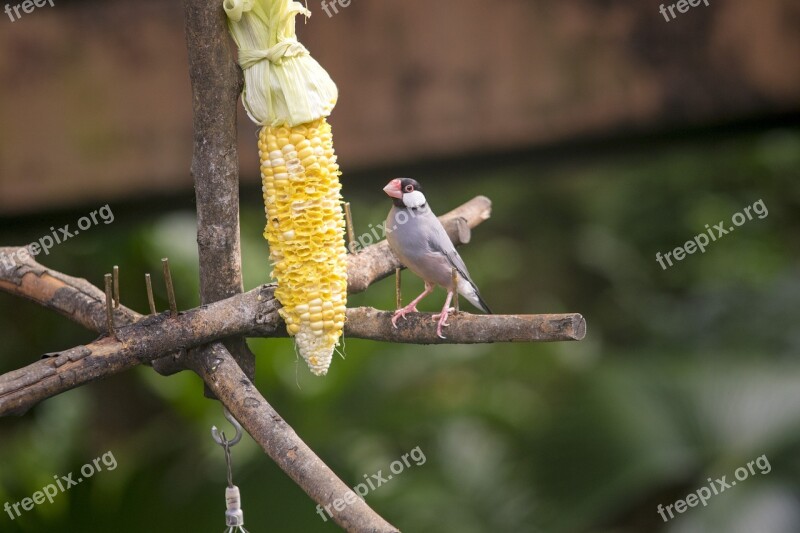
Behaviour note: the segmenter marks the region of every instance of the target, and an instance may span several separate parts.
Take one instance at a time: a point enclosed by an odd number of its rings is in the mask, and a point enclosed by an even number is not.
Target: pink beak
[[[389,196],[395,198],[402,198],[401,181],[400,179],[393,179],[383,188],[384,192]]]

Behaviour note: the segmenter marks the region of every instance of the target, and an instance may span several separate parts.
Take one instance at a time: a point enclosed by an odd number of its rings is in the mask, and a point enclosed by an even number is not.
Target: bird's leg
[[[447,322],[448,314],[451,312],[455,311],[455,309],[449,306],[454,295],[454,291],[450,290],[448,292],[446,300],[442,310],[440,314],[433,315],[433,321],[438,319],[437,330],[437,335],[441,338],[445,338],[442,333],[442,326],[448,326]]]
[[[416,305],[426,296],[433,292],[435,286],[425,281],[425,290],[416,298],[406,306],[396,311],[393,315],[391,320],[394,327],[397,328],[396,322],[399,317],[405,319],[405,315],[411,312],[418,312]]]

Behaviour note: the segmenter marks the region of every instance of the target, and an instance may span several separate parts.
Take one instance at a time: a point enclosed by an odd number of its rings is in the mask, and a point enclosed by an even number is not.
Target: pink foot
[[[412,303],[396,311],[393,315],[391,321],[394,328],[397,328],[397,320],[400,318],[406,319],[405,316],[409,313],[418,312],[416,305]]]
[[[447,322],[448,317],[449,313],[454,312],[456,308],[447,308],[440,313],[432,316],[432,318],[434,321],[438,320],[437,329],[437,336],[443,339],[447,338],[442,334],[442,327],[446,327],[450,325]]]

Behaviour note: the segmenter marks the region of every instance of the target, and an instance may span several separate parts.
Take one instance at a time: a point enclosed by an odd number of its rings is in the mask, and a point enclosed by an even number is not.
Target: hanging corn
[[[326,119],[337,102],[337,88],[327,73],[296,38],[295,17],[299,14],[308,17],[312,14],[299,3],[288,0],[225,0],[223,4],[231,33],[239,49],[239,62],[244,72],[243,103],[251,119],[261,127],[258,144],[267,223],[264,235],[268,242],[274,268],[271,275],[277,282],[276,297],[283,306],[279,311],[299,351],[315,375],[324,375],[328,370],[334,349],[343,331],[347,290],[345,228],[339,180],[340,174],[333,148],[331,129]]]

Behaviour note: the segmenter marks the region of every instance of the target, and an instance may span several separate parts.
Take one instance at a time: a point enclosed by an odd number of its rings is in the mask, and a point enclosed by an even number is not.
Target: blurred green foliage
[[[462,254],[488,302],[500,313],[583,313],[589,333],[581,343],[418,347],[346,339],[346,359],[336,359],[327,378],[312,377],[288,340],[254,339],[249,343],[258,356],[257,386],[298,433],[348,484],[355,485],[419,445],[426,463],[412,466],[367,496],[370,505],[406,532],[692,532],[775,533],[800,531],[800,305],[800,130],[786,129],[715,140],[694,138],[631,150],[617,149],[582,157],[531,157],[471,170],[422,170],[418,176],[434,209],[440,214],[480,193],[494,200],[493,218],[477,228]],[[202,398],[200,380],[188,373],[165,378],[144,367],[48,400],[23,417],[0,420],[0,503],[17,501],[110,450],[119,464],[13,520],[0,513],[1,531],[222,531],[225,475],[222,450],[210,439],[210,425],[226,426],[218,405]],[[154,203],[114,206],[115,223],[96,227],[38,257],[43,264],[99,284],[114,263],[122,266],[122,300],[134,309],[147,309],[142,274],[160,272],[160,257],[170,256],[180,308],[198,305],[194,212]],[[234,480],[240,487],[249,531],[312,532],[338,529],[320,519],[312,502],[247,438],[233,450]],[[1,371],[24,366],[44,353],[91,341],[94,335],[27,302],[0,293]],[[242,237],[245,288],[269,281],[259,190],[243,190]],[[664,525],[655,508],[681,498],[766,453],[772,471],[760,473]],[[654,256],[671,250],[761,198],[769,212],[664,271]],[[345,195],[352,203],[358,234],[383,221],[389,206],[380,189],[391,176],[374,176],[353,182],[344,175]],[[40,219],[3,223],[0,243],[24,244],[86,213],[45,214]],[[350,299],[350,305],[394,306],[394,284],[387,280]],[[419,280],[404,276],[406,300],[423,287]],[[444,296],[439,291],[420,307],[435,311]],[[155,282],[159,308],[167,307],[162,284]]]

